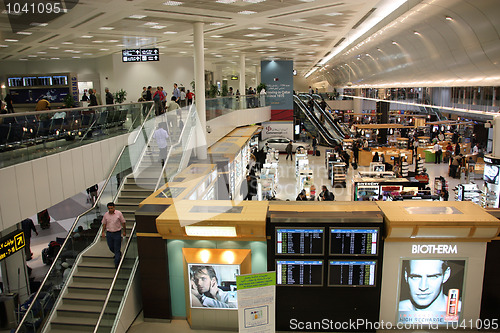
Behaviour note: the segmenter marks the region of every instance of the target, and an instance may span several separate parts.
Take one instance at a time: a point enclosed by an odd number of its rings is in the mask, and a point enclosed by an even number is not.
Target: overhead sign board
[[[233,75],[232,77],[231,75],[231,80],[237,80],[240,78],[237,76]]]
[[[20,250],[25,247],[25,241],[24,232],[21,230],[13,232],[6,236],[0,239],[0,261],[6,258]]]
[[[159,61],[159,49],[157,48],[152,48],[148,49],[128,49],[122,50],[122,61],[125,62],[142,62],[155,61]]]

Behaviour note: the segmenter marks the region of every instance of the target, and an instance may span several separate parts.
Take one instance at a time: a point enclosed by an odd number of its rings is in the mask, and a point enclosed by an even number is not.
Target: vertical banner
[[[75,73],[71,73],[70,76],[70,93],[73,98],[75,105],[78,105],[79,101],[79,96],[78,81],[77,74]]]
[[[276,271],[256,274],[240,275],[236,277],[238,296],[238,312],[239,332],[252,333],[275,333],[275,311],[276,279]]]
[[[261,61],[261,81],[267,85],[266,92],[271,105],[271,121],[281,121],[285,120],[293,122],[293,61],[289,60],[281,60],[279,61]]]

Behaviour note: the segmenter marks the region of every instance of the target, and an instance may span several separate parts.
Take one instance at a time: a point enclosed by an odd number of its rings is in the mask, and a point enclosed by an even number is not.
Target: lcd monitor
[[[374,256],[378,254],[378,242],[379,228],[332,228],[330,231],[330,255],[370,255]]]
[[[276,227],[276,255],[322,255],[324,252],[324,228],[286,228]]]
[[[291,286],[323,286],[323,260],[276,260],[276,276],[277,274],[276,284],[282,286],[286,285]]]
[[[377,260],[329,260],[329,286],[354,287],[362,286],[369,287],[374,287],[376,284],[376,272]]]

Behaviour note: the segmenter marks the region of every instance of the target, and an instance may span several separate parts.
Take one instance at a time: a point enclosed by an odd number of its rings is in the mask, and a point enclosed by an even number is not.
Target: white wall
[[[29,217],[66,199],[107,178],[121,150],[127,143],[129,134],[125,134],[52,155],[0,169],[0,183],[3,189],[0,193],[0,231],[17,224],[25,218]]]

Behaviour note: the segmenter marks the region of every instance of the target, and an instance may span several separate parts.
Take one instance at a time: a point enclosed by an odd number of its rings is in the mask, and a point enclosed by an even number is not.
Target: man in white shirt
[[[102,237],[106,236],[107,243],[110,251],[114,253],[114,258],[115,268],[117,268],[120,262],[121,256],[121,240],[122,242],[121,234],[123,231],[123,236],[126,237],[126,222],[121,212],[115,209],[115,205],[112,201],[107,204],[108,211],[104,215],[102,221],[103,226],[102,231]]]
[[[434,145],[433,149],[435,153],[435,164],[440,164],[441,162],[442,149],[440,145],[436,142]]]
[[[167,126],[165,122],[162,122],[158,124],[158,128],[154,131],[153,138],[155,139],[159,149],[159,158],[162,165],[163,167],[167,156],[167,140],[169,137],[168,133],[166,129]]]

